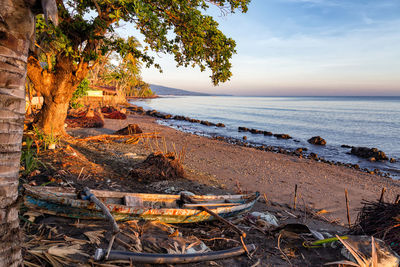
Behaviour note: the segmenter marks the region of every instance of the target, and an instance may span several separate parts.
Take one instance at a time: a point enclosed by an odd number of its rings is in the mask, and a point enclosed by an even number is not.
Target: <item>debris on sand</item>
[[[172,152],[164,154],[160,152],[156,152],[151,154],[147,157],[145,161],[136,165],[130,172],[130,176],[144,182],[151,182],[157,180],[176,179],[185,177],[185,172],[175,153]]]
[[[68,126],[68,127],[75,128],[101,128],[104,126],[104,122],[102,114],[98,110],[91,108],[93,107],[88,107],[85,111],[84,109],[70,110],[66,119],[65,122]]]
[[[101,110],[101,111],[104,115],[104,118],[111,119],[125,120],[127,118],[126,114],[117,109],[113,107],[103,107]]]
[[[341,250],[341,254],[349,260],[345,260],[328,263],[326,265],[338,264],[340,265],[342,264],[352,266],[370,266],[395,267],[399,266],[400,259],[385,243],[385,242],[379,239],[369,236],[354,236],[348,235],[345,240],[337,236],[338,240],[342,243],[343,247]]]
[[[366,201],[358,216],[355,227],[353,227],[353,234],[363,234],[372,235],[385,241],[396,253],[400,254],[400,203],[389,203],[376,201],[374,202],[370,201],[368,202]]]
[[[138,134],[143,132],[139,126],[140,125],[134,124],[129,124],[128,126],[116,131],[115,134],[118,135],[127,135]]]

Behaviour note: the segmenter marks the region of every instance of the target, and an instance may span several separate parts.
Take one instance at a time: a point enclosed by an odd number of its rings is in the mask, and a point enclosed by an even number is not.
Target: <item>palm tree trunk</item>
[[[22,259],[20,247],[21,239],[19,229],[18,208],[16,201],[18,194],[18,175],[20,162],[21,146],[21,142],[23,131],[23,123],[25,111],[25,93],[26,63],[30,41],[29,41],[34,32],[34,16],[31,10],[32,1],[26,0],[2,0],[0,12],[0,266],[18,266],[22,265]]]

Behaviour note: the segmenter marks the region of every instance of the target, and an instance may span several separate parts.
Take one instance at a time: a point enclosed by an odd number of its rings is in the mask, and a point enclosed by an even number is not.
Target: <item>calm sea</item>
[[[209,136],[217,135],[241,139],[245,134],[251,143],[275,146],[293,150],[299,147],[307,147],[309,152],[313,152],[326,159],[347,163],[358,164],[364,168],[373,169],[377,168],[390,173],[392,177],[400,179],[400,97],[250,97],[218,96],[185,96],[183,97],[162,97],[155,99],[131,102],[146,109],[153,109],[175,115],[182,115],[197,119],[224,123],[226,128],[209,127],[188,122],[169,120],[159,122],[181,130]],[[373,163],[349,154],[350,149],[340,147],[344,144],[354,146],[376,147],[385,152],[388,156],[396,159],[397,163],[381,162]],[[279,140],[274,137],[237,132],[239,126],[268,131],[275,133],[286,133],[294,138],[290,140]],[[319,135],[328,142],[325,147],[312,146],[306,141],[313,136]]]

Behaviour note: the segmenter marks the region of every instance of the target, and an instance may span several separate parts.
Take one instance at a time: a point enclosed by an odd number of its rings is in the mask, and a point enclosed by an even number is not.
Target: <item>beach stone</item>
[[[370,157],[368,160],[371,162],[376,162],[376,158],[374,157]]]
[[[185,117],[180,115],[176,115],[172,118],[175,120],[185,120]]]
[[[216,126],[219,127],[224,127],[226,126],[222,123],[217,123]]]
[[[290,135],[286,134],[274,134],[275,137],[279,139],[291,139],[292,137]]]
[[[310,153],[309,157],[312,159],[317,160],[318,159],[318,155],[314,153]]]
[[[247,136],[243,136],[243,140],[247,140]]]
[[[395,163],[396,161],[396,159],[394,158],[390,158],[390,163]]]
[[[263,131],[263,134],[266,136],[271,136],[274,134],[271,132],[267,131]]]
[[[353,147],[351,150],[350,154],[352,154],[362,158],[375,158],[375,160],[388,160],[388,158],[384,152],[379,150],[376,148],[358,147]]]
[[[259,131],[261,130],[254,129],[250,129],[250,132],[253,134],[258,134],[263,133]]]
[[[245,127],[238,127],[238,131],[241,132],[245,132],[249,131],[249,129]]]
[[[352,148],[352,146],[344,144],[340,146],[343,148]]]
[[[326,140],[325,140],[319,136],[315,136],[309,139],[308,140],[308,141],[310,144],[319,145],[323,146],[326,145]]]

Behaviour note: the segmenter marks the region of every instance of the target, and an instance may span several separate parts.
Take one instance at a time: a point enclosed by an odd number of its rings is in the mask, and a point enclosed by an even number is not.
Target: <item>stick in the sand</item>
[[[349,228],[351,227],[351,222],[349,210],[349,206],[348,193],[347,189],[345,189],[345,197],[346,203],[347,217]]]
[[[266,204],[268,204],[268,199],[266,193],[264,193],[263,196]]]
[[[112,226],[113,231],[112,236],[109,243],[106,254],[105,259],[109,259],[108,258],[110,252],[116,236],[119,232],[120,231],[118,226],[114,218],[111,214],[108,209],[95,195],[91,193],[89,188],[88,187],[84,187],[83,191],[90,201],[96,204],[102,211],[106,217],[110,222]]]
[[[400,194],[398,195],[397,196],[395,200],[394,204],[399,204],[400,200]]]
[[[294,197],[293,210],[296,210],[297,194],[297,187],[298,187],[296,183],[295,186]]]
[[[383,187],[381,193],[379,201],[379,203],[382,203],[384,196],[384,192],[385,194],[386,189],[387,188]]]

